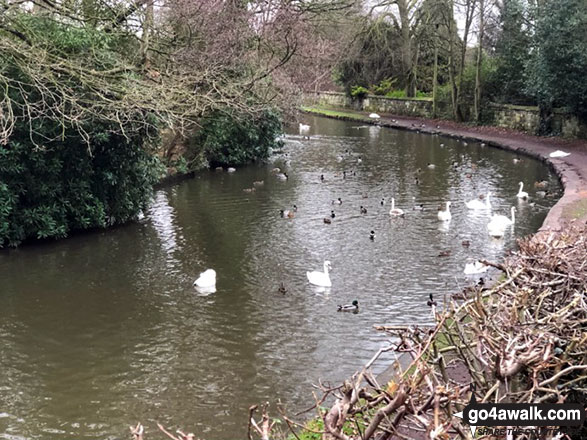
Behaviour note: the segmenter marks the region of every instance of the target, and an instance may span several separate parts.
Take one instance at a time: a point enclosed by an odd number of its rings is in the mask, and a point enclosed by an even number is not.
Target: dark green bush
[[[190,155],[195,156],[197,151],[203,149],[205,156],[212,166],[241,165],[260,159],[266,159],[269,155],[270,148],[280,147],[277,138],[282,131],[281,119],[279,114],[273,110],[267,110],[260,115],[255,116],[246,114],[237,115],[230,111],[217,111],[212,113],[202,121],[200,129],[191,142]]]
[[[352,98],[361,100],[367,97],[369,93],[368,89],[362,86],[352,86],[350,90],[350,95]]]
[[[5,145],[0,145],[0,247],[8,245],[15,246],[28,238],[63,238],[73,230],[105,227],[126,222],[135,218],[145,208],[150,199],[152,188],[160,173],[155,156],[147,150],[145,143],[149,133],[129,129],[126,137],[114,133],[108,125],[97,121],[87,127],[91,140],[91,149],[84,143],[77,131],[68,130],[59,141],[48,142],[43,145],[34,145],[24,131],[15,133],[14,140]]]

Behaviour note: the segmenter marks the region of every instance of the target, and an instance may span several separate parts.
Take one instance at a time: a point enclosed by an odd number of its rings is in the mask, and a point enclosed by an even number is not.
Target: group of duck
[[[504,215],[493,214],[487,226],[490,237],[499,238],[504,237],[506,229],[515,223],[515,216],[516,208],[511,206],[511,218]],[[329,274],[331,267],[331,262],[327,260],[323,264],[323,271],[307,271],[306,275],[309,283],[322,288],[330,288],[332,284]],[[194,285],[199,291],[208,293],[215,292],[216,278],[216,272],[211,268],[200,274]],[[487,192],[486,196],[480,195],[478,199],[474,199],[464,203],[469,210],[491,212],[492,208],[490,199],[491,193]],[[489,267],[479,261],[465,265],[464,274],[476,274],[485,272]],[[447,200],[443,208],[438,208],[437,219],[442,222],[449,222],[452,217],[450,210],[451,202]],[[337,306],[337,311],[348,312],[359,312],[359,302],[355,300],[350,304]],[[395,206],[395,200],[392,196],[389,213],[390,217],[405,217],[405,211]],[[297,206],[293,205],[292,209],[286,209],[280,210],[280,217],[293,219],[298,210]],[[524,182],[519,182],[519,190],[515,197],[522,200],[528,200],[529,196],[527,192],[523,191]],[[310,126],[305,124],[299,124],[299,132],[305,138],[309,138]],[[272,172],[279,180],[287,180],[289,176],[278,168],[274,168]],[[324,223],[331,224],[336,215],[332,209],[330,215],[323,219]],[[431,294],[427,306],[435,307],[436,303]],[[332,201],[333,206],[343,204],[341,197]],[[412,210],[425,210],[423,205],[414,204]],[[546,180],[535,184],[539,188],[544,188],[547,184]],[[279,288],[280,292],[285,294],[287,290],[282,282]],[[370,240],[375,240],[375,231],[371,230],[369,236]],[[366,214],[367,210],[364,206],[360,206],[360,214]],[[263,181],[253,183],[253,188],[263,185]],[[370,118],[377,120],[379,116],[371,113]],[[380,202],[382,206],[387,203],[383,197]],[[435,164],[427,164],[428,168],[433,169]],[[323,183],[325,179],[321,174],[320,178]],[[465,240],[463,244],[468,246],[469,242]],[[345,178],[347,174],[345,170],[342,177]],[[515,162],[520,162],[516,157]]]

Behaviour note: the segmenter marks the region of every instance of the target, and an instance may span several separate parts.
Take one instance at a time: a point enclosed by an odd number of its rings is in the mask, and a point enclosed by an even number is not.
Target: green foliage
[[[537,14],[536,32],[535,36],[536,46],[529,67],[527,86],[528,90],[534,95],[541,106],[562,106],[567,107],[584,118],[587,117],[587,83],[586,79],[587,65],[587,11],[585,0],[547,0],[541,7]]]
[[[105,227],[126,222],[135,218],[146,207],[151,195],[152,184],[157,180],[156,159],[145,148],[146,133],[129,129],[128,138],[113,133],[110,126],[99,121],[93,121],[85,125],[92,141],[90,150],[76,131],[66,130],[60,139],[36,145],[26,136],[26,132],[19,130],[17,139],[0,148],[0,246],[15,246],[24,240],[32,238],[63,238],[73,230]],[[46,132],[62,128],[48,125]]]
[[[264,159],[268,157],[270,148],[276,148],[280,146],[277,138],[282,130],[280,115],[274,110],[267,110],[260,115],[256,116],[246,114],[236,115],[232,112],[228,111],[223,112],[219,111],[214,112],[203,120],[201,128],[192,140],[189,154],[193,156],[197,154],[196,151],[203,148],[206,157],[212,166],[223,165],[242,165],[258,159]]]
[[[372,87],[372,91],[374,95],[386,95],[394,90],[395,85],[396,86],[397,82],[397,78],[388,78],[383,80],[378,84],[380,85],[375,85]]]
[[[513,104],[534,104],[533,98],[526,93],[527,74],[526,69],[530,50],[531,38],[528,32],[524,7],[520,0],[505,0],[502,7],[500,19],[501,23],[501,32],[496,43],[496,70],[490,82],[486,81],[490,88],[488,92],[494,101],[505,102]]]
[[[352,86],[350,90],[350,95],[352,98],[361,100],[367,97],[369,93],[369,91],[366,87],[360,86]]]
[[[405,89],[401,89],[403,90],[392,90],[385,94],[386,97],[393,98],[407,98],[407,95]],[[429,98],[431,97],[431,93],[424,92],[420,91],[417,91],[416,94],[415,98]]]
[[[74,230],[105,227],[134,219],[145,208],[150,199],[153,183],[160,177],[158,162],[150,148],[158,139],[157,121],[148,113],[138,109],[128,110],[118,109],[117,118],[125,122],[123,132],[118,123],[96,112],[90,112],[80,115],[75,110],[89,107],[97,97],[78,75],[61,73],[57,64],[51,82],[41,82],[37,70],[9,52],[7,56],[0,58],[0,76],[4,81],[0,99],[10,98],[14,127],[5,145],[0,143],[0,246],[15,246],[26,239],[59,238],[64,237]],[[32,44],[46,52],[72,60],[77,58],[88,69],[113,66],[120,58],[110,49],[118,40],[108,34],[89,27],[80,28],[55,21],[43,14],[21,14],[14,18],[27,32]],[[74,99],[81,105],[76,109],[69,105]],[[114,86],[120,86],[121,79],[110,79]]]

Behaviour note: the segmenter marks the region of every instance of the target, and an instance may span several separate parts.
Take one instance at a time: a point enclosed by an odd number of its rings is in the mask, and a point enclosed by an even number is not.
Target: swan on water
[[[301,123],[299,123],[299,130],[300,134],[306,133],[309,132],[310,128],[311,128],[310,125],[305,124]]]
[[[207,269],[206,271],[202,272],[198,278],[194,283],[195,286],[202,288],[210,288],[216,286],[216,272],[212,269]]]
[[[523,190],[523,182],[519,182],[519,190],[516,196],[521,199],[528,199],[528,193],[524,191]]]
[[[331,267],[330,265],[330,261],[326,260],[323,266],[324,270],[323,272],[317,271],[307,272],[307,277],[309,282],[314,285],[322,287],[331,287],[332,285],[328,272]]]
[[[464,270],[464,274],[470,275],[473,274],[477,274],[486,272],[489,268],[490,267],[486,265],[477,260],[476,262],[466,264]]]
[[[507,226],[513,225],[515,222],[515,211],[516,211],[515,207],[511,207],[511,219],[504,215],[494,215],[491,217],[490,224],[500,225]]]
[[[440,221],[450,221],[452,217],[452,216],[450,212],[450,208],[451,202],[447,200],[445,210],[439,210],[437,216]]]
[[[376,113],[371,113],[370,115],[369,113],[369,118],[373,119],[378,120],[380,119],[380,115],[379,115]]]
[[[488,192],[486,197],[486,201],[485,202],[479,201],[481,200],[476,199],[466,202],[466,207],[469,209],[475,210],[482,209],[491,209],[490,198],[490,192]]]
[[[227,168],[227,172],[229,173],[233,173],[236,172],[236,168],[232,167],[228,167],[230,168]]]
[[[403,210],[399,208],[395,208],[395,201],[393,197],[391,200],[391,208],[389,212],[390,215],[393,216],[404,216],[405,214]]]

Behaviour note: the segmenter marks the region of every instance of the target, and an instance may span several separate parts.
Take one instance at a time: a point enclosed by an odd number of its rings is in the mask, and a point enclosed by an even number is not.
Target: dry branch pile
[[[338,387],[330,388],[320,385],[321,395],[316,397],[316,410],[325,427],[320,433],[325,440],[375,439],[380,440],[405,438],[425,439],[471,438],[471,432],[452,414],[462,410],[469,401],[473,387],[478,402],[523,403],[586,403],[587,396],[587,229],[582,228],[519,241],[519,251],[501,264],[491,264],[504,272],[504,279],[492,288],[477,287],[468,289],[468,299],[458,304],[452,300],[443,312],[437,314],[437,325],[432,329],[384,327],[377,328],[393,336],[393,343],[382,349],[355,375]],[[410,358],[409,367],[397,373],[392,381],[380,384],[369,370],[384,352],[397,351]],[[249,439],[253,425],[261,438],[268,439],[271,426],[264,406],[261,427],[253,421],[249,426]],[[295,423],[283,413],[282,417],[296,438],[299,434],[294,431]],[[329,409],[322,409],[321,405],[332,395],[337,399]]]

